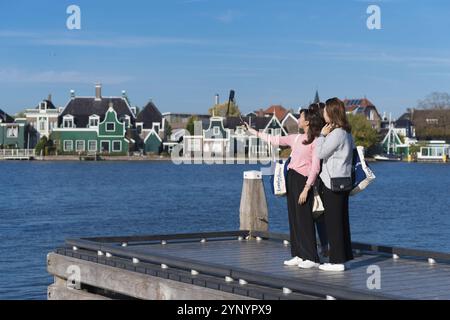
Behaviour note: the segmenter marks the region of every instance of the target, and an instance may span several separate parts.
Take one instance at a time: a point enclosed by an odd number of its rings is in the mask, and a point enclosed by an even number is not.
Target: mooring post
[[[268,211],[266,198],[263,183],[261,171],[248,171],[244,173],[243,185],[240,206],[240,230],[259,231],[268,231]]]

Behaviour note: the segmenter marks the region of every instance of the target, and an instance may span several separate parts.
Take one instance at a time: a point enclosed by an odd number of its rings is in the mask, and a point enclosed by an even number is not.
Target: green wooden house
[[[59,154],[75,154],[94,153],[118,155],[124,155],[128,153],[131,141],[125,137],[126,129],[126,123],[119,121],[117,114],[112,105],[112,102],[104,117],[103,121],[99,122],[99,116],[91,116],[92,124],[87,128],[71,128],[70,121],[66,119],[66,124],[68,127],[54,129],[51,138],[53,140]]]
[[[151,100],[139,113],[136,120],[136,126],[138,134],[140,139],[139,148],[144,151],[145,154],[158,154],[162,152],[163,148],[163,140],[165,137],[165,119],[163,119],[162,115],[158,109]]]
[[[127,98],[125,94],[121,97],[115,97],[105,98],[101,96],[101,86],[96,86],[96,96],[91,98],[75,97],[73,92],[70,101],[58,119],[58,128],[54,129],[51,136],[58,154],[79,154],[94,153],[108,155],[126,155],[133,150],[136,142],[132,137],[131,131],[135,130],[135,112],[130,106]]]
[[[34,147],[34,145],[30,145],[29,141],[31,142],[34,135],[35,134],[32,128],[27,124],[26,119],[15,119],[8,115],[4,111],[0,110],[0,149],[26,149]]]

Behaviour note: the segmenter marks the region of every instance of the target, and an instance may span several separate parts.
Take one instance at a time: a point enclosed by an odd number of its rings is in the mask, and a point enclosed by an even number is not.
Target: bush
[[[35,151],[36,155],[40,155],[41,153],[42,152],[44,156],[46,156],[52,153],[54,148],[52,140],[48,140],[46,136],[42,137],[44,138],[41,138],[37,145],[36,144]]]
[[[379,139],[377,131],[373,129],[371,124],[364,116],[360,115],[348,115],[348,119],[350,124],[352,128],[352,134],[354,138],[355,145],[364,147],[368,149],[373,146],[377,143]]]

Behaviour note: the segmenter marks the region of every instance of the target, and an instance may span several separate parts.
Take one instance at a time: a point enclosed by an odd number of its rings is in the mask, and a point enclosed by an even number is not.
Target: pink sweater
[[[272,136],[258,132],[259,137],[275,146],[290,146],[292,150],[291,161],[288,168],[294,170],[307,178],[307,184],[311,186],[314,184],[320,171],[320,160],[317,156],[315,151],[316,139],[310,145],[304,145],[303,143],[307,138],[306,134],[290,135],[281,137],[279,136]],[[296,139],[297,135],[299,139]]]

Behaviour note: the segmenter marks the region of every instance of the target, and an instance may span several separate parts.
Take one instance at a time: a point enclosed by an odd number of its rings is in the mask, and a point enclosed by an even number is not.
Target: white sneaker
[[[317,267],[321,266],[319,265],[321,264],[308,260],[307,260],[300,262],[298,265],[299,268],[305,269],[309,269]]]
[[[284,260],[284,265],[289,266],[297,266],[300,262],[304,261],[302,259],[297,256],[289,260],[285,261]]]
[[[336,264],[326,263],[319,266],[319,269],[324,271],[339,272],[345,271],[345,269],[346,269],[344,264]]]

